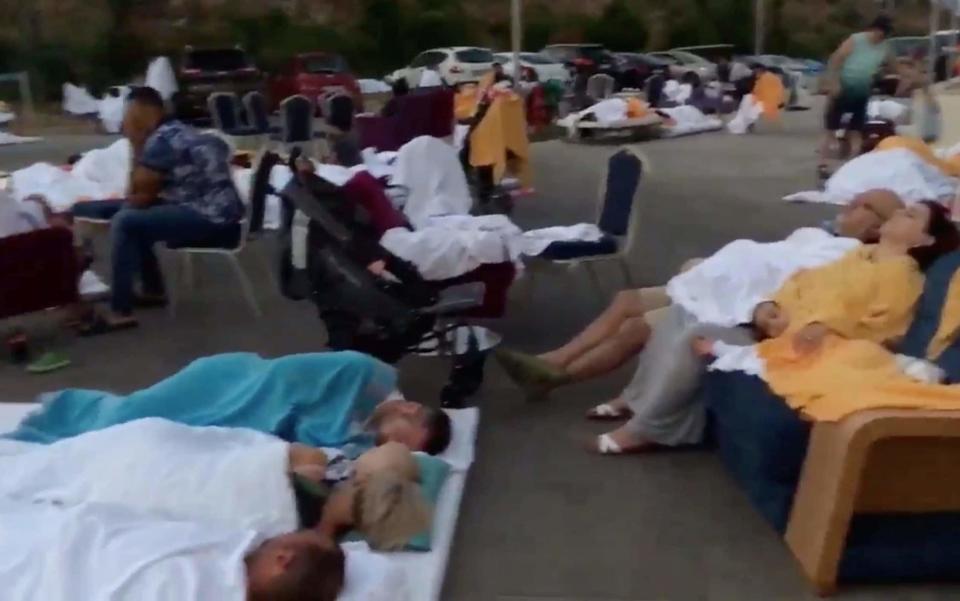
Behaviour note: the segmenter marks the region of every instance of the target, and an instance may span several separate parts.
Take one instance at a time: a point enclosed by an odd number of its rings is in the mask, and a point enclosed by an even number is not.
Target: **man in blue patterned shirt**
[[[155,306],[166,302],[162,277],[153,247],[157,243],[178,246],[232,247],[238,243],[244,208],[232,181],[229,162],[230,152],[225,142],[214,136],[203,134],[181,122],[167,117],[162,99],[155,89],[144,87],[133,90],[127,99],[123,130],[132,145],[133,161],[129,195],[124,202],[82,203],[75,208],[74,216],[112,217],[112,297],[110,314],[94,321],[84,333],[91,335],[137,326],[132,310],[135,305]],[[142,294],[135,296],[133,290],[134,275],[139,270],[142,286]]]

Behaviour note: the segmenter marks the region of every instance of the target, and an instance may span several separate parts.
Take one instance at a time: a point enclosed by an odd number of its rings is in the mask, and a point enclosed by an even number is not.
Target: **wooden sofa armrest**
[[[858,412],[839,422],[819,422],[814,425],[785,537],[786,542],[819,595],[828,595],[835,591],[839,563],[843,553],[851,519],[855,513],[950,511],[960,509],[960,494],[955,485],[960,473],[960,412],[879,409]]]

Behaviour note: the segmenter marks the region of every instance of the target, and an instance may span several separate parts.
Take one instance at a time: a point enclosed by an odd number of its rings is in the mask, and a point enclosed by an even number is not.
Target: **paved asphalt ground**
[[[483,409],[478,459],[468,483],[443,598],[452,601],[788,601],[814,599],[782,542],[751,507],[710,451],[688,451],[619,458],[590,456],[581,449],[583,439],[602,430],[581,419],[587,407],[611,397],[630,375],[627,369],[604,381],[569,388],[544,404],[526,405],[496,365],[489,365],[485,386],[475,402]],[[778,239],[799,225],[815,224],[833,213],[826,207],[788,205],[778,200],[786,193],[814,187],[817,112],[789,114],[782,129],[764,128],[752,136],[736,137],[720,133],[642,144],[652,164],[643,184],[641,243],[631,263],[639,285],[663,283],[685,259],[706,254],[735,238]],[[75,340],[37,318],[31,321],[38,343],[64,347],[75,362],[71,368],[45,376],[32,376],[0,363],[0,400],[25,401],[44,391],[69,386],[129,391],[149,384],[203,355],[229,351],[255,351],[268,355],[323,349],[324,330],[310,306],[280,299],[253,253],[245,258],[267,312],[261,320],[251,318],[225,265],[201,265],[200,283],[174,320],[161,311],[143,313],[141,329],[92,340]],[[507,317],[495,326],[511,345],[530,350],[546,350],[578,330],[624,284],[615,269],[604,270],[604,291],[593,290],[583,273],[564,273],[539,281],[530,303],[519,283]],[[524,227],[572,223],[592,219],[603,165],[613,146],[539,143],[532,152],[538,195],[519,204],[514,219]],[[58,161],[83,148],[105,145],[107,139],[80,135],[17,148],[0,148],[0,169],[11,169],[39,159]],[[435,403],[447,366],[439,359],[410,358],[400,364],[408,396]],[[910,587],[848,588],[840,599],[924,601],[959,598],[960,587]]]

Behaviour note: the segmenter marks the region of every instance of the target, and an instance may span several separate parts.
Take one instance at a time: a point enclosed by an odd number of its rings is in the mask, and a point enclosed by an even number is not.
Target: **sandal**
[[[628,418],[632,415],[632,411],[626,407],[618,408],[611,403],[602,403],[589,410],[586,414],[586,418],[590,420],[601,421],[610,421],[623,420]]]
[[[64,368],[71,365],[71,360],[66,356],[62,354],[53,352],[46,352],[39,359],[29,364],[26,368],[27,372],[33,374],[44,374]]]
[[[625,448],[620,446],[613,438],[610,434],[603,434],[598,436],[588,448],[591,452],[602,455],[618,455],[639,454],[647,452],[655,445],[645,443],[641,444],[637,446]]]
[[[139,322],[135,321],[126,321],[118,323],[111,323],[103,317],[99,315],[95,315],[91,320],[77,330],[78,335],[82,337],[91,337],[139,327]]]

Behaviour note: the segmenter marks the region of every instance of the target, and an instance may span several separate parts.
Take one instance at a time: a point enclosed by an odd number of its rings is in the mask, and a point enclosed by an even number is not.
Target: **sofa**
[[[794,412],[758,378],[739,373],[710,372],[703,388],[710,419],[710,437],[723,463],[755,508],[784,538],[818,593],[831,594],[839,583],[865,583],[956,580],[960,574],[960,458],[960,412],[872,410],[857,413],[836,424],[811,423]],[[951,279],[960,266],[960,251],[942,257],[929,269],[915,319],[897,352],[921,358],[937,327]],[[960,342],[954,342],[937,361],[951,383],[960,383]]]

